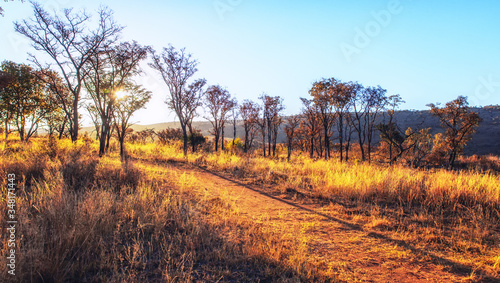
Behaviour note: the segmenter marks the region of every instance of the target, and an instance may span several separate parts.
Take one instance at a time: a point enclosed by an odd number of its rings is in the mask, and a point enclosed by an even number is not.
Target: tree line
[[[258,102],[247,100],[240,103],[223,87],[217,84],[208,86],[204,78],[195,78],[198,62],[184,49],[177,49],[170,45],[158,52],[149,46],[143,46],[134,41],[119,42],[123,27],[114,21],[112,11],[104,7],[97,12],[97,25],[90,25],[91,15],[69,9],[51,15],[40,4],[32,2],[35,17],[14,23],[15,31],[28,38],[35,50],[50,57],[49,63],[40,62],[35,55],[30,55],[30,60],[36,67],[7,61],[3,62],[0,74],[0,91],[2,122],[6,138],[12,125],[18,130],[22,141],[27,141],[36,131],[39,123],[45,123],[51,135],[57,131],[60,139],[66,132],[74,142],[78,139],[82,105],[88,111],[96,129],[100,157],[107,152],[111,135],[114,130],[120,143],[120,154],[124,158],[124,144],[133,113],[144,107],[151,97],[151,92],[133,80],[142,73],[140,63],[150,58],[149,66],[159,73],[170,93],[166,100],[167,107],[176,114],[181,127],[184,155],[190,142],[194,151],[198,140],[204,139],[193,126],[193,121],[201,107],[206,109],[204,118],[211,122],[215,151],[224,150],[226,123],[234,126],[233,143],[236,138],[236,126],[239,117],[243,125],[243,152],[255,147],[258,137],[263,156],[275,156],[279,131],[282,127],[286,135],[287,157],[291,156],[294,149],[328,160],[332,157],[332,151],[337,151],[341,162],[348,161],[353,146],[358,146],[362,161],[372,161],[374,135],[378,133],[381,139],[379,151],[385,152],[389,163],[403,160],[414,166],[422,166],[432,162],[452,166],[479,124],[480,117],[469,109],[466,97],[461,96],[443,106],[429,104],[432,113],[440,119],[445,130],[442,134],[431,137],[429,128],[401,130],[393,114],[403,102],[400,95],[387,95],[387,90],[379,86],[364,86],[357,82],[343,82],[336,78],[324,78],[313,83],[308,97],[301,98],[302,110],[300,114],[287,117],[282,114],[285,108],[283,98],[262,93]]]

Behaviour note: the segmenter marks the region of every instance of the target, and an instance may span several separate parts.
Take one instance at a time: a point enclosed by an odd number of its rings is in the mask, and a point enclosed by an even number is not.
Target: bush
[[[227,143],[225,147],[229,150],[234,152],[238,151],[242,151],[244,147],[244,143],[243,142],[240,138],[236,138],[235,140],[228,143]]]
[[[191,146],[192,146],[194,152],[196,149],[199,145],[203,145],[206,141],[207,140],[206,137],[203,136],[200,131],[195,131],[192,135],[188,135],[188,141]]]
[[[165,144],[169,142],[182,140],[183,137],[182,130],[178,128],[176,129],[167,128],[156,133],[157,138],[158,136],[159,141],[161,144]]]

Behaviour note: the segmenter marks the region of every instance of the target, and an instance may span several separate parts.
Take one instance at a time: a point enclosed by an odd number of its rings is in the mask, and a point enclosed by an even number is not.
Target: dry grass
[[[496,278],[500,277],[500,175],[491,170],[484,170],[450,171],[442,169],[418,170],[400,166],[384,166],[359,162],[341,163],[336,160],[312,160],[303,156],[294,156],[291,162],[286,162],[284,157],[272,158],[265,158],[258,156],[244,156],[221,152],[212,154],[193,154],[188,156],[188,161],[217,172],[224,172],[234,178],[238,178],[246,182],[266,186],[270,192],[278,195],[287,194],[306,203],[331,203],[324,208],[325,213],[353,221],[366,229],[379,231],[412,245],[423,247],[452,260],[459,266],[472,266],[472,278],[479,279],[478,273]],[[497,161],[496,157],[474,158],[464,161],[489,164],[487,168],[492,168]],[[156,144],[147,147],[156,148]],[[160,150],[151,148],[152,152]]]
[[[195,153],[184,157],[178,145],[132,144],[126,146],[135,160],[122,164],[116,153],[97,159],[97,145],[93,140],[83,139],[74,144],[67,140],[57,141],[34,139],[33,143],[2,142],[0,158],[0,175],[15,173],[18,187],[17,201],[19,218],[17,276],[18,282],[83,281],[172,281],[177,282],[200,281],[335,281],[337,277],[356,280],[342,261],[307,258],[311,240],[309,232],[320,224],[312,222],[305,226],[295,225],[283,227],[270,221],[273,215],[262,215],[260,220],[251,221],[241,215],[234,200],[224,195],[210,196],[199,190],[200,181],[196,176],[169,169],[169,163],[187,162],[228,174],[243,181],[261,185],[272,193],[292,195],[294,199],[308,203],[321,203],[323,213],[350,221],[369,231],[375,231],[451,259],[456,263],[474,267],[469,277],[476,281],[487,275],[496,278],[500,276],[500,175],[475,171],[417,170],[397,166],[387,167],[356,162],[346,164],[335,161],[314,160],[295,155],[290,163],[281,158],[269,159],[256,156],[242,156],[225,153],[209,154]],[[6,198],[0,200],[1,225],[6,226]],[[409,257],[407,250],[395,246],[393,252],[395,258]],[[0,240],[2,253],[6,254],[7,233],[1,233]],[[0,281],[7,280],[6,265],[2,263],[0,269]],[[2,177],[1,194],[5,197],[7,180]],[[346,239],[346,244],[358,245],[360,238]],[[424,256],[415,256],[415,262],[427,260]]]
[[[15,282],[81,282],[122,281],[135,282],[158,281],[180,282],[203,281],[301,281],[328,281],[333,279],[316,274],[301,261],[297,260],[299,249],[295,249],[293,245],[301,245],[294,239],[284,238],[263,226],[240,219],[228,201],[223,198],[208,198],[196,192],[194,177],[188,174],[179,174],[167,167],[129,162],[121,165],[118,155],[114,154],[96,159],[96,143],[89,140],[78,141],[75,145],[68,141],[49,141],[40,139],[27,145],[14,142],[5,143],[0,158],[0,174],[5,177],[9,173],[16,173],[18,229],[17,233],[17,263]],[[6,199],[0,201],[1,225],[6,227]],[[1,233],[0,240],[1,254],[7,254],[7,233]],[[2,263],[0,269],[0,281],[13,280],[7,273],[6,264]],[[2,177],[1,195],[6,196],[6,180]],[[165,148],[163,154],[177,155]],[[154,153],[147,153],[150,158]]]

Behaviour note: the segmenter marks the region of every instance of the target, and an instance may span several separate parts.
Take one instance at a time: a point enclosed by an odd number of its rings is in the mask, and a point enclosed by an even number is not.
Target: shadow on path
[[[457,275],[464,276],[468,276],[473,273],[477,275],[481,278],[481,282],[500,282],[500,278],[497,278],[489,276],[482,271],[470,266],[466,265],[444,258],[428,251],[417,248],[411,244],[403,240],[394,239],[388,236],[375,231],[363,229],[360,225],[349,222],[314,210],[304,206],[272,195],[254,187],[229,178],[225,176],[202,167],[194,165],[197,168],[212,175],[258,193],[269,198],[289,205],[303,211],[323,217],[327,220],[336,222],[344,226],[349,229],[367,233],[367,236],[375,239],[379,239],[411,251],[419,256],[431,258],[433,262],[449,267],[451,272]]]

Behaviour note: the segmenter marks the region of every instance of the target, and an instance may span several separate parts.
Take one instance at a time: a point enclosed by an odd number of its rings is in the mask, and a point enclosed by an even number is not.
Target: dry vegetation
[[[122,164],[116,152],[98,159],[98,143],[85,138],[73,143],[68,140],[57,141],[40,138],[27,145],[15,141],[2,142],[2,152],[0,156],[0,174],[15,173],[17,181],[18,251],[16,278],[19,282],[124,281],[138,282],[151,281],[316,281],[357,280],[336,258],[328,258],[329,265],[317,264],[320,260],[308,257],[310,239],[307,232],[310,227],[293,226],[292,230],[274,229],[272,223],[253,221],[239,213],[236,203],[223,195],[214,196],[202,193],[196,176],[172,168],[191,164],[224,174],[247,184],[258,185],[273,195],[283,195],[303,204],[321,204],[321,213],[349,221],[358,227],[394,241],[394,254],[402,247],[411,252],[415,262],[432,261],[473,281],[500,279],[500,176],[494,172],[430,170],[418,170],[397,166],[385,167],[356,162],[342,164],[335,161],[312,160],[302,156],[293,156],[291,162],[284,161],[285,157],[273,159],[220,152],[216,154],[196,153],[188,155],[186,163],[180,145],[128,144],[130,159]],[[6,201],[3,197],[0,203],[1,223],[5,228]],[[0,235],[2,254],[6,254],[7,233]],[[0,281],[6,281],[6,264],[0,264]],[[2,177],[1,192],[5,197],[7,180]],[[492,157],[487,160],[498,165],[498,160]],[[443,257],[454,264],[441,263]]]
[[[19,282],[127,281],[132,282],[159,281],[249,281],[262,280],[305,281],[316,280],[323,281],[328,279],[312,272],[313,268],[297,259],[293,245],[298,244],[295,239],[286,239],[256,224],[243,221],[223,197],[209,198],[197,193],[194,187],[194,178],[188,174],[179,174],[165,166],[135,164],[131,162],[121,165],[118,154],[97,159],[97,142],[83,139],[74,144],[69,141],[60,142],[40,140],[27,145],[9,141],[1,151],[0,174],[15,173],[18,181],[17,201],[19,221],[16,278]],[[3,197],[0,206],[2,227],[6,226],[6,201]],[[7,233],[1,233],[2,254],[7,254]],[[11,279],[7,273],[6,264],[1,264],[0,281]],[[2,178],[2,196],[6,195],[6,179]],[[226,235],[230,230],[232,237]]]
[[[306,203],[319,203],[323,205],[322,212],[332,216],[349,220],[363,228],[370,229],[389,235],[401,245],[410,245],[422,247],[424,251],[434,252],[452,260],[452,269],[456,269],[458,273],[470,273],[472,278],[479,280],[486,278],[498,278],[500,273],[500,176],[496,170],[500,164],[498,157],[464,157],[460,159],[461,166],[470,169],[458,171],[451,171],[443,169],[419,170],[397,165],[393,166],[385,166],[354,161],[350,163],[341,163],[336,160],[313,160],[300,154],[287,163],[284,150],[278,158],[265,158],[256,155],[251,157],[227,152],[212,154],[192,154],[187,157],[189,162],[215,172],[222,172],[247,184],[259,185],[270,193],[279,196],[287,195],[291,198]],[[147,146],[132,146],[131,150],[139,156],[149,156],[154,152],[165,152],[157,156],[166,160],[183,160],[182,154],[167,151],[175,151],[175,147]]]

